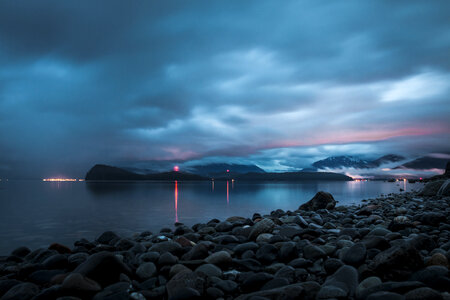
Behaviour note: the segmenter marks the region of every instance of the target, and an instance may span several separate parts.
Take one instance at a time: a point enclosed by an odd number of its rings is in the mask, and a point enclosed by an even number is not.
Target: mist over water
[[[225,181],[207,182],[113,182],[98,183],[76,182],[4,181],[0,183],[0,255],[5,255],[15,248],[24,245],[31,248],[46,247],[55,241],[70,246],[79,238],[93,239],[105,230],[112,230],[123,235],[129,235],[147,230],[155,232],[163,227],[172,227],[175,220],[190,225],[200,222],[206,222],[213,218],[223,219],[235,215],[250,217],[256,212],[264,214],[276,209],[294,210],[314,196],[316,192],[321,190],[331,192],[340,205],[358,203],[363,199],[372,198],[384,194],[406,190],[419,189],[420,183],[410,184],[406,182],[391,183],[378,181],[364,182],[313,182],[291,183],[252,183]]]

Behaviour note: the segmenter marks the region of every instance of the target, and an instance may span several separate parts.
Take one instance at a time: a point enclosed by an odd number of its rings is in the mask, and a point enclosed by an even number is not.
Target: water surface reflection
[[[172,227],[174,221],[192,225],[198,222],[204,222],[214,218],[224,219],[233,215],[250,216],[256,212],[264,214],[278,208],[285,210],[295,210],[301,204],[307,201],[319,190],[329,191],[342,204],[356,203],[362,199],[392,192],[399,192],[401,188],[407,191],[413,187],[418,188],[419,184],[410,184],[406,182],[389,183],[385,182],[323,182],[277,183],[271,182],[251,183],[227,181],[197,182],[55,182],[29,181],[10,181],[0,183],[0,255],[20,245],[27,245],[34,248],[47,245],[56,241],[70,245],[75,240],[83,237],[91,239],[105,230],[113,230],[125,235],[148,230],[155,231],[167,226]]]

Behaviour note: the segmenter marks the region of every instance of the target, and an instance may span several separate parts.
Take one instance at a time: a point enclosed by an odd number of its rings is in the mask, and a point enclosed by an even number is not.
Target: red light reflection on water
[[[178,188],[177,181],[175,181],[175,189],[174,193],[175,203],[175,222],[178,222],[178,207],[177,209],[178,205]]]
[[[227,206],[229,203],[229,181],[227,181]]]

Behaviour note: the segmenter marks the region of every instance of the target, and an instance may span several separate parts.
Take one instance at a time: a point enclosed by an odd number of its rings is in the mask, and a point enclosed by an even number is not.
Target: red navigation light
[[[176,172],[180,171],[179,170],[179,166],[177,165],[175,166],[174,166],[173,170]]]

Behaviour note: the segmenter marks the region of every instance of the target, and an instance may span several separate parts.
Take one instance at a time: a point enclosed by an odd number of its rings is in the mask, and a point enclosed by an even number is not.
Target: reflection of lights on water
[[[233,178],[232,180],[232,189],[234,189],[234,184],[235,180]]]
[[[177,209],[178,203],[178,187],[176,179],[175,182],[175,189],[174,193],[175,203],[175,222],[178,222],[178,207]]]
[[[214,180],[212,180],[212,191],[214,191]]]
[[[229,181],[227,181],[227,206],[229,203]]]
[[[78,179],[61,178],[46,178],[44,179],[43,180],[43,181],[54,182],[69,182],[84,181],[84,179],[80,179],[76,180]]]

